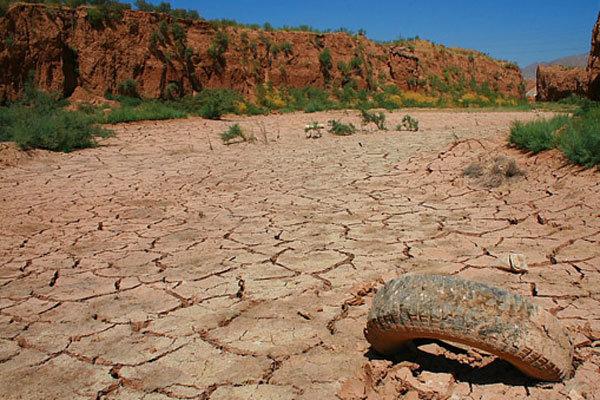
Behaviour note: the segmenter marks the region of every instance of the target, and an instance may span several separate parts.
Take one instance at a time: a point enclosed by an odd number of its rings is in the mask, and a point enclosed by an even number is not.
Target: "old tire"
[[[573,345],[557,319],[524,297],[483,284],[447,276],[415,275],[392,280],[377,292],[369,315],[365,336],[377,352],[388,355],[398,352],[408,341],[419,338],[444,340],[460,343],[489,352],[509,362],[528,376],[544,381],[560,381],[573,375]]]

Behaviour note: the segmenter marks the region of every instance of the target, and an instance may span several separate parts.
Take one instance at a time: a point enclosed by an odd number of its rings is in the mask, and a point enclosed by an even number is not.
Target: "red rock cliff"
[[[600,102],[600,12],[599,14],[597,22],[593,31],[592,40],[592,48],[590,54],[588,63],[589,83],[589,97]]]
[[[42,89],[60,92],[69,97],[78,86],[97,95],[115,91],[119,83],[131,78],[138,82],[140,95],[155,99],[176,88],[179,94],[190,94],[205,88],[228,87],[252,96],[258,84],[269,83],[276,86],[305,87],[339,87],[352,78],[362,87],[393,83],[402,89],[430,93],[440,81],[463,85],[484,85],[506,96],[522,98],[524,85],[519,69],[514,65],[494,60],[480,53],[458,49],[451,49],[420,40],[402,45],[380,45],[361,36],[351,36],[345,33],[319,34],[304,32],[275,31],[271,32],[241,28],[224,28],[230,45],[220,58],[210,51],[218,31],[211,23],[203,21],[179,21],[185,31],[184,40],[176,40],[171,30],[161,35],[166,26],[172,27],[170,16],[127,10],[121,19],[94,27],[87,19],[87,9],[50,8],[43,5],[15,4],[0,21],[0,31],[5,39],[0,44],[0,101],[19,97],[30,70],[35,71],[35,81]],[[319,57],[325,49],[330,49],[332,67],[325,72]],[[346,68],[338,68],[340,62],[346,63]]]
[[[536,100],[541,101],[557,101],[568,97],[572,95],[577,95],[583,97],[587,96],[588,90],[588,74],[586,70],[582,68],[571,68],[558,65],[550,66],[539,65],[537,71],[537,80],[536,84],[537,90]]]

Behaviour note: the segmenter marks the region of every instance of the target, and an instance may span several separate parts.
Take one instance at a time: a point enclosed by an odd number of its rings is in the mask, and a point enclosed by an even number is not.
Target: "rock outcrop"
[[[600,102],[600,12],[599,14],[597,22],[593,31],[592,40],[592,48],[590,54],[588,63],[589,85],[589,97]]]
[[[550,66],[539,65],[537,71],[537,90],[536,101],[557,101],[568,97],[572,95],[577,95],[583,97],[587,96],[588,88],[588,74],[586,70],[582,68],[566,67],[558,65]]]
[[[30,71],[34,71],[36,84],[44,90],[57,91],[68,97],[78,88],[99,96],[116,91],[119,84],[128,79],[136,79],[141,96],[158,99],[167,93],[179,95],[191,94],[205,88],[232,88],[252,97],[260,83],[274,86],[339,88],[351,80],[363,88],[393,84],[404,90],[427,93],[449,86],[478,87],[510,97],[524,97],[524,85],[519,69],[515,65],[494,60],[482,53],[459,49],[451,49],[424,41],[416,41],[392,44],[378,44],[360,35],[354,36],[343,33],[320,34],[305,32],[252,30],[240,27],[219,27],[207,21],[174,21],[171,17],[161,14],[126,10],[120,19],[91,24],[86,7],[74,9],[17,3],[0,20],[0,31],[5,39],[0,42],[0,101],[19,97]],[[178,28],[173,28],[177,24],[183,28],[183,36]]]

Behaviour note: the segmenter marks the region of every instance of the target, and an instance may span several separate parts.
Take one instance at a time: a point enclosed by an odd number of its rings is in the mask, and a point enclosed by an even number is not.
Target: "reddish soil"
[[[119,83],[131,78],[138,82],[140,94],[151,99],[164,96],[167,88],[177,88],[180,94],[191,94],[204,88],[226,87],[253,96],[257,85],[267,83],[276,86],[301,87],[312,86],[337,88],[353,78],[361,88],[377,85],[394,84],[403,89],[424,92],[430,91],[429,78],[435,75],[451,83],[470,84],[472,80],[480,85],[485,83],[492,89],[513,97],[522,97],[523,81],[518,67],[492,59],[482,53],[459,49],[452,49],[422,41],[401,45],[379,45],[364,37],[338,33],[321,35],[307,32],[271,32],[238,28],[225,28],[230,43],[220,66],[208,53],[218,30],[205,21],[181,22],[187,33],[185,42],[178,44],[170,30],[152,47],[152,36],[158,34],[161,20],[171,25],[171,17],[151,13],[126,11],[121,19],[96,27],[89,25],[86,7],[75,10],[54,8],[41,5],[17,4],[10,9],[5,17],[0,17],[0,33],[11,40],[0,40],[0,100],[18,96],[30,70],[35,71],[36,84],[43,89],[59,92],[68,98],[78,86],[95,96],[103,96],[107,91],[115,93]],[[318,55],[326,48],[330,49],[332,61],[331,82],[325,82]],[[354,57],[361,63],[348,71],[345,78],[338,68],[339,61],[349,64]],[[290,45],[287,51],[282,47],[286,42]]]
[[[116,126],[116,136],[103,141],[101,147],[68,154],[34,155],[0,171],[0,399],[336,399],[589,399],[598,398],[600,375],[600,174],[569,165],[555,152],[530,157],[505,146],[510,122],[540,117],[537,113],[410,111],[423,128],[418,133],[364,132],[348,137],[304,138],[304,124],[338,118],[359,124],[354,112],[299,114],[211,121],[197,119]],[[437,343],[423,344],[394,360],[382,360],[371,351],[362,333],[373,293],[384,281],[408,272],[451,274],[492,284],[526,295],[560,319],[576,343],[576,375],[559,384],[535,384],[507,364],[484,353]],[[491,154],[513,157],[525,173],[493,189],[463,175],[463,168]],[[223,145],[217,135],[236,121],[259,138],[255,144]],[[509,253],[524,254],[529,272],[515,275],[505,263]],[[404,112],[390,114],[390,127],[400,122]]]
[[[592,38],[592,46],[588,62],[589,82],[589,96],[595,100],[600,101],[600,13],[599,13],[597,22],[593,31]]]
[[[564,67],[559,65],[547,66],[539,65],[537,71],[537,81],[536,85],[537,91],[536,100],[541,101],[557,101],[568,97],[572,95],[576,95],[582,97],[586,97],[588,93],[588,74],[587,70],[582,68]]]

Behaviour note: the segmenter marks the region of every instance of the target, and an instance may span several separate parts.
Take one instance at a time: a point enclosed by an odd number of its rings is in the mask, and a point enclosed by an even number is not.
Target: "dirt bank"
[[[392,45],[380,45],[360,35],[352,36],[344,33],[320,34],[305,32],[268,31],[229,27],[220,31],[227,39],[227,47],[215,40],[220,29],[205,21],[181,22],[183,37],[173,29],[173,19],[164,15],[143,12],[125,11],[122,18],[91,25],[86,8],[70,9],[49,8],[43,5],[16,4],[0,19],[0,31],[6,39],[0,42],[0,100],[18,96],[30,70],[35,71],[36,82],[42,89],[56,91],[68,97],[79,87],[95,95],[116,92],[119,83],[131,78],[138,82],[140,94],[145,97],[156,98],[174,94],[191,94],[204,88],[228,87],[253,96],[258,85],[270,83],[276,87],[304,87],[309,86],[337,88],[353,80],[363,89],[393,84],[403,89],[424,93],[446,84],[485,87],[511,97],[523,97],[523,82],[518,66],[494,60],[478,52],[448,48],[423,41]],[[328,49],[331,62],[321,62],[321,56]]]

